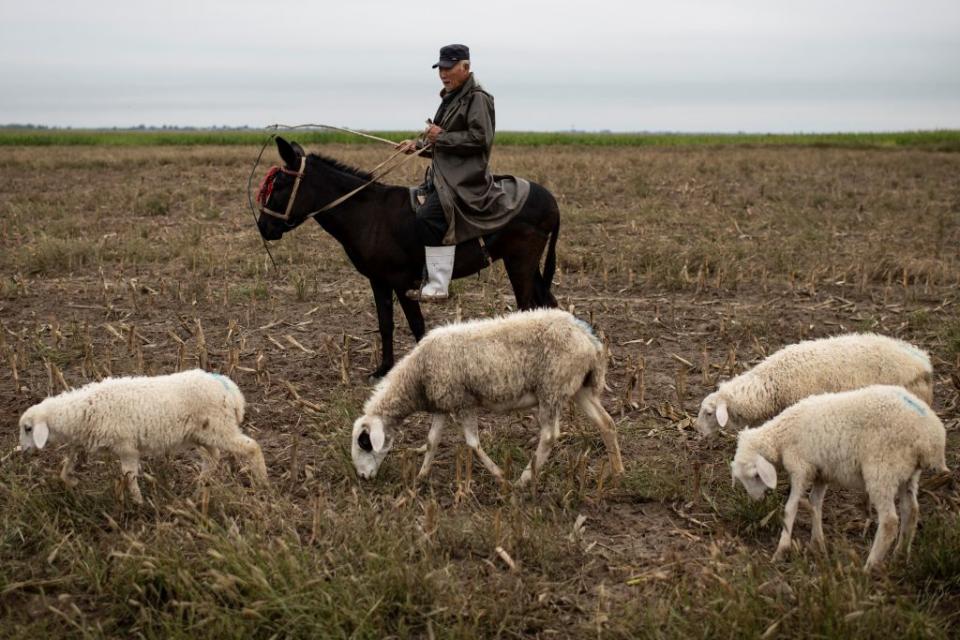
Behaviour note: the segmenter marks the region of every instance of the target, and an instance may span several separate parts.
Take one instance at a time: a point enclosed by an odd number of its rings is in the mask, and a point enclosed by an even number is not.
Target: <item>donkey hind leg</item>
[[[543,285],[539,262],[548,238],[532,230],[525,233],[518,233],[505,248],[503,255],[504,265],[513,289],[518,308],[522,310],[532,309],[541,306],[550,306],[539,300],[538,291]]]
[[[610,464],[614,475],[622,475],[624,471],[616,430],[616,426],[613,420],[603,407],[593,388],[583,387],[574,396],[575,401],[578,406],[588,418],[599,430],[607,451]]]

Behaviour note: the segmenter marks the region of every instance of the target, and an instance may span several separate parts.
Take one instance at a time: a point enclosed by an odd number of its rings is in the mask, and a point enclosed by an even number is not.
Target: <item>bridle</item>
[[[262,181],[257,197],[258,210],[261,214],[268,215],[280,220],[289,225],[292,211],[296,196],[305,173],[307,156],[300,157],[300,165],[297,171],[283,167],[275,166],[271,168]],[[335,207],[352,197],[367,187],[377,182],[385,176],[397,169],[411,159],[419,156],[431,147],[430,143],[426,145],[396,162],[395,159],[404,154],[404,150],[398,150],[370,172],[371,178],[363,184],[320,208],[303,216],[301,223],[308,219]],[[272,193],[275,179],[279,173],[294,176],[294,184],[283,214],[266,206]]]
[[[289,227],[296,226],[289,223],[290,216],[297,192],[305,172],[306,164],[306,156],[302,156],[299,171],[295,171],[282,167],[273,167],[264,179],[257,196],[257,202],[260,213],[279,219]],[[394,141],[351,129],[322,124],[287,125],[274,124],[265,128],[273,131],[264,141],[254,162],[247,180],[247,199],[255,223],[259,223],[252,193],[253,179],[267,145],[277,137],[277,131],[281,129],[290,130],[318,127],[352,134],[396,146]],[[277,174],[282,172],[295,177],[295,184],[283,214],[267,208],[266,204],[273,189],[273,183]],[[372,171],[373,179],[320,209],[305,216],[305,220],[336,206],[396,168],[412,157],[419,156],[432,145],[426,144],[423,148],[408,156],[392,167],[386,168],[378,176],[375,172],[403,152],[398,151]],[[275,269],[279,269],[265,240],[261,238],[264,249]]]
[[[291,212],[305,171],[306,157],[302,155],[299,170],[295,171],[282,167],[276,166],[271,168],[262,181],[257,197],[258,209],[261,214],[269,215],[285,222],[289,222]],[[282,214],[266,207],[273,190],[275,179],[278,173],[295,176],[294,185],[285,210]]]

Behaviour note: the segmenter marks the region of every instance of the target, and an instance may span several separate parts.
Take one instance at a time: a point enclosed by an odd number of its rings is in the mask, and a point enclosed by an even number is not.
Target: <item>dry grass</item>
[[[870,541],[856,495],[827,494],[827,557],[800,548],[785,565],[769,563],[779,525],[780,495],[757,505],[729,485],[732,437],[706,447],[692,436],[688,418],[712,386],[788,342],[850,330],[874,330],[906,338],[931,351],[938,373],[935,407],[950,429],[948,463],[955,468],[960,374],[960,155],[936,152],[781,148],[668,149],[500,148],[496,168],[543,182],[559,197],[563,217],[556,291],[562,303],[600,326],[612,343],[607,407],[618,423],[628,473],[618,484],[609,481],[600,438],[573,414],[565,418],[563,439],[531,492],[503,493],[449,429],[429,483],[413,484],[425,422],[414,418],[376,482],[358,483],[349,460],[348,428],[370,390],[364,377],[377,361],[379,345],[369,285],[350,266],[335,241],[314,225],[297,231],[274,249],[283,273],[270,269],[244,203],[249,148],[5,148],[0,201],[0,403],[4,410],[0,473],[0,607],[4,636],[282,637],[484,636],[801,637],[956,636],[960,599],[956,575],[960,500],[955,483],[926,487],[914,560],[869,578],[858,572]],[[203,364],[233,376],[249,398],[248,429],[263,444],[274,488],[258,494],[225,465],[208,486],[197,486],[195,456],[148,461],[147,506],[136,510],[115,496],[116,462],[91,460],[74,491],[60,486],[55,451],[25,460],[12,452],[19,412],[45,395],[110,374],[161,373]],[[510,310],[513,300],[500,265],[456,284],[453,304],[427,309],[429,325]],[[531,451],[531,416],[483,417],[484,447],[516,476]],[[335,146],[326,152],[365,168],[381,160],[376,147]],[[397,330],[401,354],[412,342],[403,326]],[[415,182],[421,169],[413,167],[396,181]],[[799,539],[809,536],[801,514]]]

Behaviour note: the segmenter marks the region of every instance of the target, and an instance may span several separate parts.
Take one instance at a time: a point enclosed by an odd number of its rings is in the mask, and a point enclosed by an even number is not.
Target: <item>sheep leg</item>
[[[534,457],[521,474],[518,486],[524,486],[532,479],[534,464],[538,473],[542,470],[555,442],[559,435],[559,411],[553,407],[548,409],[541,406],[539,411],[540,433],[540,439]]]
[[[74,474],[76,465],[77,459],[80,454],[81,450],[75,447],[71,447],[68,451],[64,459],[60,477],[64,483],[69,488],[73,488],[78,484],[78,480]]]
[[[826,550],[824,535],[822,525],[822,513],[824,496],[827,488],[827,484],[821,481],[815,481],[809,498],[812,515],[811,532],[812,530],[812,543],[822,551]]]
[[[138,482],[138,478],[140,466],[139,461],[139,456],[136,450],[129,449],[120,452],[120,457],[121,469],[123,474],[127,490],[133,503],[139,505],[143,505],[143,499]]]
[[[238,432],[232,439],[226,440],[223,444],[222,448],[237,457],[246,461],[251,475],[255,483],[262,485],[268,485],[268,480],[267,471],[262,451],[260,447],[255,440]]]
[[[427,438],[427,443],[425,456],[417,477],[421,479],[427,476],[432,464],[445,422],[445,415],[438,413],[432,415],[432,423]]]
[[[220,450],[215,446],[204,444],[200,445],[203,452],[201,459],[200,479],[203,480],[215,470],[219,463],[220,459]]]
[[[791,544],[792,529],[801,498],[805,492],[807,484],[804,477],[801,476],[792,478],[791,490],[784,511],[784,518],[783,527],[778,545],[773,557],[774,562],[780,560],[790,548]]]
[[[476,454],[482,463],[500,482],[504,482],[504,474],[497,464],[484,452],[480,445],[478,433],[478,422],[477,415],[472,412],[462,414],[461,419],[463,427],[464,436],[467,444]]]
[[[919,507],[917,499],[917,495],[920,472],[916,471],[910,479],[900,488],[899,495],[900,529],[898,539],[894,551],[895,555],[905,546],[906,555],[909,556],[918,521]]]
[[[877,496],[871,494],[871,499],[874,503],[877,514],[878,524],[874,542],[864,568],[868,572],[880,564],[886,555],[897,534],[898,526],[898,519],[893,496],[886,491]]]
[[[616,475],[621,475],[625,472],[617,437],[616,426],[613,420],[603,407],[599,399],[592,389],[581,388],[575,396],[576,403],[588,418],[599,430],[607,451],[612,471]]]

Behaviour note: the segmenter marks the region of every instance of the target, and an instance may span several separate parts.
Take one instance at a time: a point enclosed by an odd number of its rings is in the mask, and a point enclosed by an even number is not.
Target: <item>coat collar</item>
[[[442,127],[443,122],[446,122],[457,109],[460,102],[475,90],[481,87],[476,81],[472,71],[470,75],[464,83],[457,91],[455,96],[445,110],[441,122],[437,124]],[[440,93],[441,98],[445,97],[446,91],[442,90]]]
[[[464,95],[472,90],[474,87],[479,86],[476,82],[472,71],[463,84],[454,92],[460,94],[460,96]],[[439,96],[443,99],[447,94],[446,89],[440,89]]]

